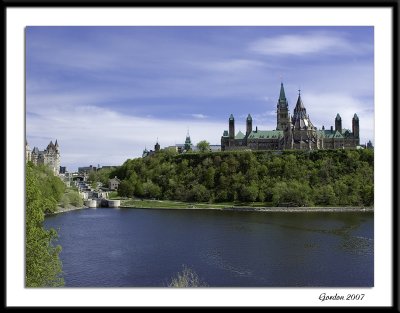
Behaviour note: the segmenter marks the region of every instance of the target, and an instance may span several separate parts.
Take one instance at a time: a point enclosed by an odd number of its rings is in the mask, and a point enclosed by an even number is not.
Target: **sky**
[[[273,27],[185,26],[79,27],[75,26],[57,27],[26,27],[26,136],[29,146],[44,150],[50,141],[58,140],[61,153],[61,165],[74,172],[80,166],[99,166],[120,165],[128,159],[140,157],[144,149],[153,149],[157,140],[162,148],[184,142],[188,131],[193,144],[205,139],[212,144],[219,144],[224,130],[228,130],[228,119],[231,113],[235,118],[235,130],[245,132],[245,119],[249,113],[253,119],[253,129],[257,126],[260,131],[276,129],[276,106],[282,81],[292,114],[300,89],[303,102],[313,124],[319,129],[332,127],[337,113],[341,115],[343,128],[352,129],[352,118],[355,112],[360,120],[360,143],[374,142],[374,27]]]

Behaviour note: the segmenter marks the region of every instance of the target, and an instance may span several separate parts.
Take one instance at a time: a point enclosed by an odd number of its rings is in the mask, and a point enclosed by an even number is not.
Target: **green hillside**
[[[120,196],[183,201],[216,203],[225,202],[257,202],[277,206],[287,204],[303,206],[373,206],[374,196],[374,150],[366,150],[329,150],[307,151],[263,151],[253,152],[249,151],[233,152],[175,154],[169,151],[160,151],[154,155],[143,158],[129,159],[120,167],[112,172],[110,177],[117,176],[122,180],[118,192]]]

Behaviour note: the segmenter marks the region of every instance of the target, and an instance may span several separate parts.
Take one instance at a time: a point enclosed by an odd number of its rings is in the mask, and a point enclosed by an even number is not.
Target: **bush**
[[[76,207],[84,206],[83,205],[83,200],[81,196],[80,196],[78,192],[72,191],[67,194],[69,198],[70,204]]]
[[[69,198],[67,194],[64,194],[61,199],[60,204],[61,207],[66,208],[69,206],[70,202]]]
[[[203,282],[201,282],[197,274],[192,270],[184,265],[183,264],[183,268],[182,272],[178,273],[176,278],[172,278],[172,279],[168,286],[171,287],[183,288],[188,287],[205,287],[208,285]]]

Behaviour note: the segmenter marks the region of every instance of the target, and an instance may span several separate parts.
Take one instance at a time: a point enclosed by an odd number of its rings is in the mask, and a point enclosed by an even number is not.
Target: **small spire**
[[[231,114],[229,120],[234,120],[233,114]]]
[[[356,120],[358,120],[359,119],[356,113],[355,113],[353,118]]]
[[[336,120],[341,120],[341,115],[340,117],[339,113],[337,113]]]
[[[248,114],[247,120],[252,120],[252,118],[250,114]]]
[[[300,93],[300,89],[299,88],[299,93],[297,102],[296,104],[296,108],[294,109],[305,109],[302,101]]]

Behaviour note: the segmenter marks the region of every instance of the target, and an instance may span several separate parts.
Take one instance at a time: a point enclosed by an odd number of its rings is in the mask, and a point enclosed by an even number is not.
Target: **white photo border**
[[[6,88],[7,154],[6,260],[7,264],[6,306],[152,306],[156,307],[179,306],[254,306],[258,307],[283,306],[292,307],[315,306],[392,306],[392,297],[392,242],[393,238],[392,219],[392,175],[392,120],[387,118],[393,114],[393,91],[392,72],[393,66],[392,7],[378,7],[274,8],[264,7],[250,8],[129,8],[57,8],[9,7],[6,11],[6,70],[7,84]],[[24,32],[26,26],[75,26],[165,26],[169,25],[178,26],[333,26],[373,26],[375,39],[374,63],[375,99],[375,125],[385,125],[375,129],[375,240],[375,283],[373,288],[207,288],[178,290],[169,288],[68,288],[34,289],[24,288],[24,218],[25,94],[25,59]],[[330,294],[365,293],[363,302],[321,303],[318,297],[323,291]]]

